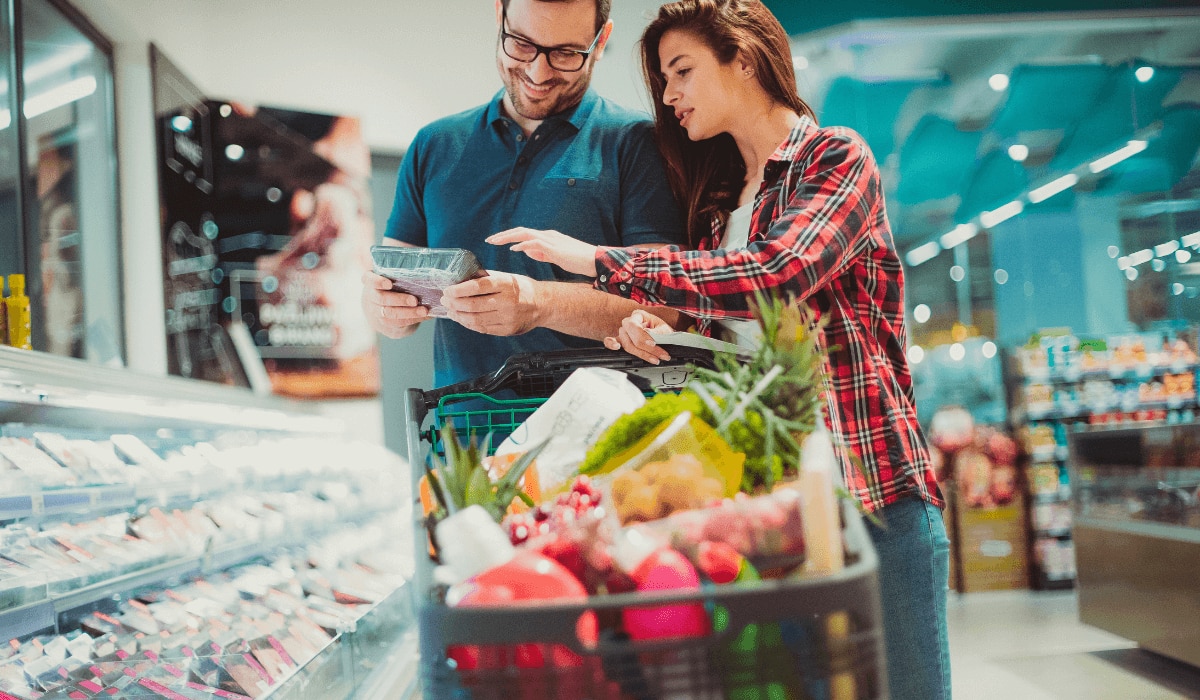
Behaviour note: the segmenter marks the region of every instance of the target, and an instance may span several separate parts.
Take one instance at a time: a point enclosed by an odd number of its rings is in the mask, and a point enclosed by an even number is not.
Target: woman
[[[685,208],[692,251],[592,247],[553,231],[511,230],[488,239],[576,273],[596,276],[596,287],[663,309],[660,316],[636,312],[607,343],[653,361],[667,356],[651,335],[695,322],[701,333],[722,332],[747,343],[748,295],[763,289],[793,295],[827,321],[822,339],[829,351],[828,423],[835,437],[857,455],[873,479],[868,480],[846,459],[842,470],[847,486],[887,527],[868,526],[879,554],[890,689],[893,698],[923,700],[950,697],[949,660],[945,621],[948,545],[940,509],[944,505],[932,471],[925,439],[917,421],[905,351],[902,271],[887,220],[877,164],[861,136],[843,128],[818,128],[811,108],[798,96],[787,35],[774,16],[758,0],[682,0],[664,5],[641,39],[643,70],[656,107],[656,132],[675,194]]]

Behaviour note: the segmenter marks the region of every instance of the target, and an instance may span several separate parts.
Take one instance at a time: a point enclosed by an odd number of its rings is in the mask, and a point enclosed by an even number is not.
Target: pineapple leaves
[[[441,440],[444,450],[444,458],[432,457],[434,468],[426,467],[426,474],[434,495],[446,516],[451,515],[471,505],[481,505],[498,522],[502,520],[510,504],[518,498],[527,505],[534,506],[532,499],[522,491],[522,478],[549,441],[544,441],[516,459],[510,468],[493,484],[483,460],[490,450],[492,435],[488,433],[478,444],[472,435],[465,446],[460,442],[451,422],[447,422],[441,429]]]
[[[748,361],[740,361],[736,356],[719,354],[715,358],[716,370],[697,368],[687,387],[700,396],[711,410],[713,424],[720,435],[735,448],[747,454],[743,488],[750,491],[770,486],[782,476],[796,474],[800,469],[801,438],[814,430],[821,417],[825,351],[821,344],[821,324],[808,306],[790,297],[786,299],[758,292],[750,304],[762,330],[762,341]]]

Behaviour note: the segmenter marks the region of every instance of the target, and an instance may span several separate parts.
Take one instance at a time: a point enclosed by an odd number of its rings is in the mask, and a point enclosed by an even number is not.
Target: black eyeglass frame
[[[590,46],[585,50],[581,50],[558,47],[546,47],[531,41],[527,38],[512,34],[506,30],[507,20],[507,12],[506,7],[502,12],[502,22],[500,32],[501,49],[508,57],[520,62],[527,63],[534,63],[540,55],[545,55],[548,65],[553,69],[560,72],[577,72],[583,69],[591,55],[595,50],[604,31],[604,26],[599,30]],[[578,68],[566,69],[556,66],[551,56],[556,52],[566,52],[583,57]],[[535,52],[531,58],[525,59],[512,55],[505,45],[505,41],[510,38],[533,47]]]

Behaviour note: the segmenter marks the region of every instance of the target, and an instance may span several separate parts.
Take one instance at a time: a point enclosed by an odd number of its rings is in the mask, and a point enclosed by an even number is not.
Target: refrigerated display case
[[[1075,521],[1075,534],[1081,620],[1134,641],[1148,650],[1200,667],[1200,586],[1195,573],[1200,570],[1200,423],[1167,426],[1117,428],[1070,435]]]
[[[232,698],[405,698],[415,693],[416,633],[411,606],[411,492],[406,461],[380,447],[350,440],[342,423],[320,416],[304,404],[179,378],[149,376],[36,353],[0,348],[0,640],[7,642],[0,657],[0,695],[31,697],[74,690],[115,692],[137,698],[162,686],[185,698],[219,689]]]

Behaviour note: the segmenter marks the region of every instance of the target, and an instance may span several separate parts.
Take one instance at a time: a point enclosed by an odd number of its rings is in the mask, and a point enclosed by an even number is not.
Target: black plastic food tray
[[[619,699],[736,698],[743,700],[881,700],[887,698],[877,559],[859,515],[847,507],[844,514],[847,567],[832,576],[783,578],[750,585],[712,587],[681,594],[625,594],[593,597],[586,602],[498,608],[449,608],[441,601],[441,590],[432,586],[432,561],[419,554],[413,588],[420,632],[420,673],[424,697],[470,700],[541,698]],[[407,407],[410,463],[423,464],[431,435],[420,430],[430,412],[435,422],[458,401],[476,401],[504,391],[530,402],[543,400],[578,366],[607,366],[636,374],[684,371],[688,362],[711,366],[711,355],[704,350],[686,359],[681,348],[672,348],[673,367],[653,366],[624,354],[607,351],[550,353],[513,357],[496,375],[428,392],[409,390]],[[634,642],[605,631],[616,629],[623,609],[699,602],[710,611],[724,609],[730,623],[723,631],[704,638]],[[446,651],[457,644],[482,650],[488,662],[474,669],[459,669]],[[550,659],[557,644],[581,656],[582,665],[529,664],[529,650]],[[575,633],[581,616],[595,614],[601,630],[598,644],[587,648]],[[426,552],[425,526],[417,503],[414,530],[418,554]],[[758,632],[758,643],[748,647],[743,631],[748,625]],[[422,470],[413,468],[414,492]]]

